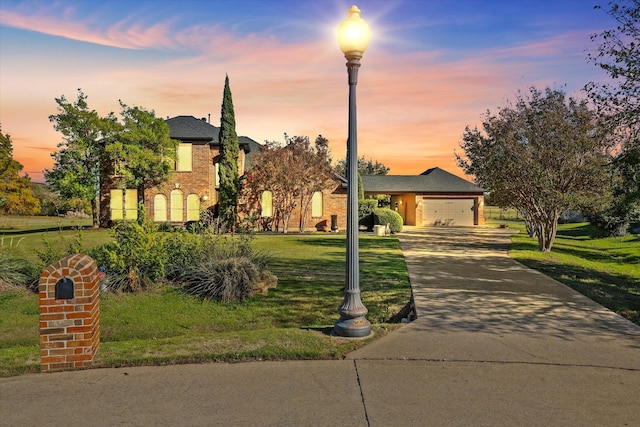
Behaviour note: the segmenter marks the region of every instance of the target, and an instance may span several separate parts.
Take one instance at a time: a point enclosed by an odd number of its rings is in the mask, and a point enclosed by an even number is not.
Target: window
[[[315,191],[312,197],[312,217],[322,217],[323,215],[323,197],[322,192],[318,191]]]
[[[261,200],[261,216],[266,217],[272,217],[273,215],[272,192],[270,191],[265,191],[262,193]]]
[[[128,220],[137,220],[137,189],[126,189],[125,192],[125,206],[124,204],[125,212],[125,218]]]
[[[137,219],[137,189],[128,189],[124,190],[120,189],[114,189],[110,191],[110,208],[111,220],[133,220]]]
[[[118,220],[122,220],[124,212],[123,209],[123,194],[121,189],[115,190],[110,190],[110,200],[111,220],[115,221]]]
[[[192,171],[192,143],[179,143],[177,148],[176,165],[176,171],[183,172],[188,172]]]
[[[167,199],[165,195],[161,194],[154,195],[154,222],[163,222],[167,221]]]
[[[217,161],[215,164],[215,186],[217,189],[220,185],[220,174],[219,176],[220,170],[219,164]]]
[[[182,222],[184,217],[183,210],[184,206],[183,197],[183,193],[180,189],[175,189],[171,191],[170,199],[171,203],[170,212],[171,212],[170,217],[171,222]]]
[[[187,221],[196,221],[200,219],[200,197],[196,194],[189,194],[187,197]]]

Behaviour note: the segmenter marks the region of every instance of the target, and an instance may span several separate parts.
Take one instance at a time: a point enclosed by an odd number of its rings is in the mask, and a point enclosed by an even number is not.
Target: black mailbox
[[[70,278],[66,277],[57,281],[55,288],[55,299],[70,299],[74,298],[74,283]]]

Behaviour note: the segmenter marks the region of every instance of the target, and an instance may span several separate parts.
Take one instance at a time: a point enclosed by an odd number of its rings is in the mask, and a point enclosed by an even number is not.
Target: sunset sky
[[[52,166],[51,154],[62,139],[47,118],[57,110],[54,98],[62,96],[75,101],[78,87],[88,96],[88,105],[102,115],[119,111],[118,101],[154,110],[158,117],[192,115],[199,118],[211,116],[211,123],[218,127],[225,75],[229,75],[238,132],[259,142],[283,140],[283,134],[328,137],[334,160],[346,157],[348,91],[345,59],[337,44],[337,28],[353,2],[342,0],[184,0],[22,1],[0,0],[0,125],[3,133],[12,136],[14,155],[34,181],[43,182],[43,170]],[[589,35],[615,26],[613,20],[601,10],[594,10],[595,0],[362,0],[355,2],[372,29],[371,43],[363,58],[358,82],[358,154],[381,162],[391,168],[391,174],[418,174],[435,165],[463,177],[453,157],[466,125],[479,126],[486,109],[495,110],[531,86],[562,88],[573,96],[584,98],[582,87],[588,82],[606,79],[602,71],[586,61],[587,52],[596,48]]]

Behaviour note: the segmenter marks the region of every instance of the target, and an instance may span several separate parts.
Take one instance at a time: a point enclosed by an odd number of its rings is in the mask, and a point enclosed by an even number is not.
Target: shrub
[[[165,266],[167,262],[167,254],[164,248],[163,235],[156,232],[152,224],[148,223],[141,225],[135,222],[119,222],[112,231],[114,241],[95,248],[88,253],[104,271],[106,276],[104,283],[111,290],[136,291],[148,288],[165,276]]]
[[[378,208],[378,199],[364,199],[359,202],[358,211],[358,216],[360,220],[371,214]]]
[[[403,221],[401,215],[395,211],[387,208],[379,208],[374,211],[374,223],[377,225],[385,225],[389,224],[391,232],[394,233],[401,232],[403,227]]]

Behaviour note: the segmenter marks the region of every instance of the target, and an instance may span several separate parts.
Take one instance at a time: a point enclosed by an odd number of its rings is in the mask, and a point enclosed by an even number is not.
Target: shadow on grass
[[[578,226],[567,228],[560,229],[557,231],[557,235],[568,239],[586,240],[587,239],[601,238],[605,236],[602,230],[597,227],[587,223]]]
[[[543,261],[526,258],[517,258],[519,262],[528,267],[536,270],[568,286],[600,304],[633,322],[640,325],[640,282],[632,277],[624,275],[607,273],[582,267],[567,265],[561,265]]]

